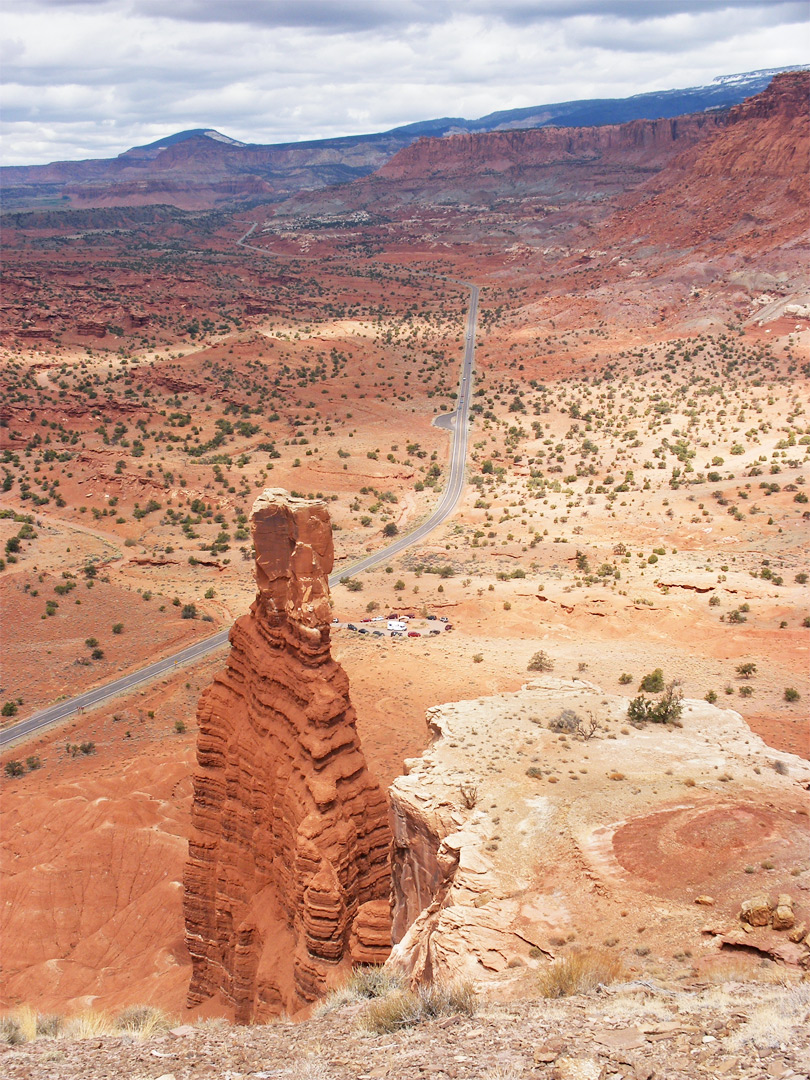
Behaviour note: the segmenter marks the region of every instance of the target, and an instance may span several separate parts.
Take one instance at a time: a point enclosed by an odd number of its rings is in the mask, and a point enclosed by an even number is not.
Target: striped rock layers
[[[322,504],[269,489],[256,500],[251,517],[258,593],[249,613],[233,625],[228,664],[201,697],[192,826],[184,894],[186,940],[194,964],[188,1001],[193,1006],[215,996],[231,1006],[238,1022],[260,1021],[283,1011],[295,1012],[318,998],[348,962],[383,962],[390,947],[388,828],[385,796],[369,773],[359,744],[346,673],[331,656],[328,576],[333,564],[332,532],[327,510]]]

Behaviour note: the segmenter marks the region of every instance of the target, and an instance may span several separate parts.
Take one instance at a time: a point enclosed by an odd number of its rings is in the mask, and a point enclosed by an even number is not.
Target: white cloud
[[[377,0],[156,0],[6,0],[3,53],[5,86],[2,130],[7,164],[118,154],[124,149],[188,127],[212,126],[245,141],[290,141],[373,131],[440,115],[477,117],[495,110],[594,96],[608,97],[702,83],[719,74],[804,62],[808,43],[804,4],[787,0]]]

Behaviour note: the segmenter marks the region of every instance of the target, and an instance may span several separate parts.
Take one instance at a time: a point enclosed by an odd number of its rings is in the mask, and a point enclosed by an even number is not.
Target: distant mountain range
[[[421,137],[551,127],[599,126],[726,109],[767,88],[776,73],[799,68],[779,68],[722,76],[705,86],[641,94],[622,99],[589,99],[498,111],[474,120],[447,117],[413,123],[379,133],[291,143],[247,144],[209,128],[190,129],[126,151],[114,158],[0,168],[4,210],[166,204],[188,209],[251,205],[283,198],[301,191],[347,182],[375,171],[396,153]]]

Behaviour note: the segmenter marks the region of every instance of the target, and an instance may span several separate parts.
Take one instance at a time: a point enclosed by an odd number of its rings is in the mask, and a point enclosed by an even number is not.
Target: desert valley
[[[19,1032],[22,1012],[115,1017],[142,1006],[171,1019],[147,1043],[98,1024],[98,1049],[11,1037],[0,1052],[4,1076],[180,1077],[580,1077],[807,1076],[810,1065],[800,1032],[810,1006],[810,718],[807,526],[810,515],[809,71],[789,71],[732,108],[622,124],[466,132],[411,140],[349,182],[268,189],[242,176],[231,204],[227,179],[195,180],[193,200],[130,178],[4,213],[0,529],[3,630],[2,709],[2,1030]],[[346,982],[383,964],[389,996],[440,985],[475,994],[414,1026],[375,1027]],[[231,641],[25,738],[12,738],[18,722],[224,631]],[[365,571],[354,565],[430,521],[451,481],[462,428],[468,432],[460,498],[444,522]],[[566,997],[549,980],[566,965],[595,971],[596,998]],[[472,310],[473,374],[462,374]]]

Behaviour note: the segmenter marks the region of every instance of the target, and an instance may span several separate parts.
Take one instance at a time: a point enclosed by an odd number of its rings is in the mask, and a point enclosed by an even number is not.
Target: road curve
[[[479,288],[470,282],[456,282],[470,290],[470,300],[465,331],[463,356],[456,409],[453,413],[442,414],[434,420],[435,426],[451,431],[451,444],[448,480],[438,506],[424,522],[411,531],[403,534],[387,546],[333,573],[329,579],[330,588],[334,588],[340,581],[376,566],[422,540],[453,513],[459,501],[464,485],[474,358]],[[224,630],[165,658],[113,681],[37,712],[27,718],[0,731],[0,750],[23,739],[27,739],[69,716],[106,701],[145,682],[155,679],[223,647],[228,643],[229,631]],[[255,229],[254,225],[237,243],[244,247],[252,248],[243,241]]]

